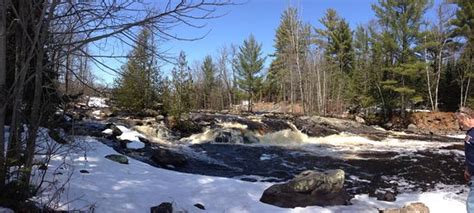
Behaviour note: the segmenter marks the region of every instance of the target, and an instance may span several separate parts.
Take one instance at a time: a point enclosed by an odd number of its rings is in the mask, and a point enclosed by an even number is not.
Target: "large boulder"
[[[302,172],[293,179],[286,183],[273,185],[264,191],[260,201],[269,204],[285,208],[290,208],[312,206],[316,205],[321,206],[348,205],[351,198],[347,193],[343,187],[344,183],[344,171],[337,169],[339,170],[330,170],[325,172],[309,171]]]
[[[390,209],[380,210],[380,213],[429,213],[430,211],[428,207],[424,204],[420,202],[415,202],[417,203],[412,203],[405,206],[401,208],[395,209]]]
[[[153,151],[151,159],[157,164],[161,166],[165,166],[170,167],[168,166],[177,167],[182,167],[186,165],[187,164],[187,160],[185,156],[177,152],[171,150],[160,148]]]

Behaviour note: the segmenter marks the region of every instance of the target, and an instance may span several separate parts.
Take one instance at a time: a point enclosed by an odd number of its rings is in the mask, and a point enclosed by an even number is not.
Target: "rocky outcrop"
[[[170,150],[162,148],[157,148],[159,149],[153,150],[151,158],[155,163],[161,166],[165,166],[167,167],[171,166],[176,168],[177,167],[182,167],[186,165],[187,164],[187,160],[185,156],[177,152]]]
[[[415,202],[417,203],[412,203],[405,206],[401,208],[395,209],[389,209],[381,210],[378,212],[383,213],[429,213],[430,211],[428,207],[424,204],[420,202]]]
[[[111,154],[104,157],[110,160],[114,161],[121,164],[128,164],[128,158],[126,156],[115,154]]]
[[[351,197],[347,194],[344,188],[344,171],[340,170],[330,170],[325,172],[309,171],[302,172],[293,179],[286,183],[273,185],[264,191],[260,201],[269,204],[285,208],[303,207],[316,205],[321,206],[346,205],[350,203],[349,201]]]

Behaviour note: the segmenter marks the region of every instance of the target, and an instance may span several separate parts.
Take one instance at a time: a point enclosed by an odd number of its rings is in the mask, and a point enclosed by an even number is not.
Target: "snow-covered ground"
[[[462,190],[467,191],[467,186],[440,186],[436,191],[421,193],[414,193],[398,194],[396,202],[390,202],[378,201],[365,195],[356,195],[352,201],[353,205],[349,206],[319,207],[312,207],[289,209],[280,208],[259,202],[260,197],[265,189],[272,183],[256,182],[252,183],[234,179],[188,174],[157,168],[133,159],[129,159],[129,165],[120,164],[103,157],[109,154],[118,154],[116,151],[91,137],[77,137],[74,142],[85,148],[53,157],[47,171],[47,180],[53,181],[58,186],[70,179],[62,195],[58,197],[57,208],[65,210],[86,210],[93,209],[98,212],[150,212],[150,207],[158,205],[163,202],[172,202],[175,209],[191,212],[201,212],[192,205],[199,203],[205,206],[207,212],[366,212],[376,212],[380,209],[399,207],[412,202],[423,202],[429,207],[431,212],[465,212],[465,203],[466,193],[455,194]],[[34,199],[43,203],[54,197],[55,189],[45,186],[45,192]],[[139,137],[132,132],[127,132],[130,137]],[[89,173],[81,173],[80,170],[85,170]]]

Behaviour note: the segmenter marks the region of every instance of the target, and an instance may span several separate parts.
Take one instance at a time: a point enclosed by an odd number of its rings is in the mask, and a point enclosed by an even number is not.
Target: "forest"
[[[280,23],[275,33],[274,44],[275,52],[270,55],[263,55],[260,44],[252,34],[241,43],[224,46],[199,61],[193,63],[186,61],[186,52],[181,52],[170,75],[166,75],[154,64],[152,40],[149,29],[143,28],[138,38],[138,45],[129,55],[128,61],[122,70],[123,74],[116,82],[114,95],[123,107],[136,110],[152,107],[153,100],[161,100],[172,113],[177,114],[186,111],[200,109],[211,109],[216,110],[229,109],[245,100],[250,111],[254,102],[286,103],[290,105],[290,111],[302,114],[337,115],[346,111],[357,112],[376,108],[383,111],[385,116],[397,109],[401,112],[411,109],[421,109],[435,111],[454,111],[462,106],[472,106],[472,35],[470,19],[473,15],[470,3],[458,3],[442,2],[436,5],[429,1],[409,1],[399,2],[385,1],[371,6],[376,15],[374,20],[351,29],[348,22],[333,9],[329,9],[320,17],[316,17],[324,28],[317,28],[302,20],[297,9],[290,6],[281,15]],[[426,14],[428,10],[434,10],[435,17],[428,18]],[[269,67],[264,67],[265,61],[269,61]]]

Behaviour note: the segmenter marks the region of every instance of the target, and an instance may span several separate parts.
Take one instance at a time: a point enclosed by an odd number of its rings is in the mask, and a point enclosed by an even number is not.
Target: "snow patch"
[[[106,103],[106,98],[96,97],[89,97],[89,99],[87,104],[90,108],[91,107],[106,108],[109,107]]]

